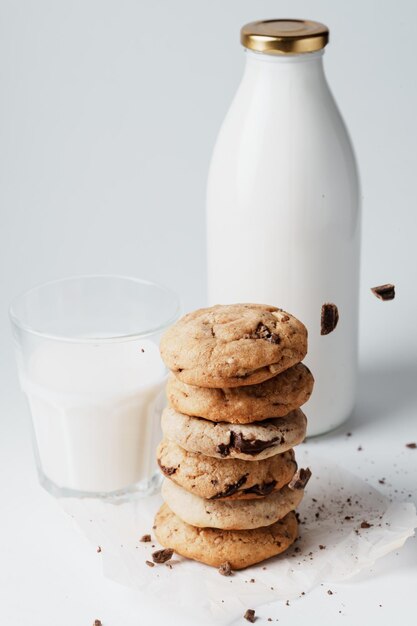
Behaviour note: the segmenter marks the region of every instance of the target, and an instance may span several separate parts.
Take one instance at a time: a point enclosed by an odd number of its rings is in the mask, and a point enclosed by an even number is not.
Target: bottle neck
[[[325,80],[323,64],[323,58],[324,50],[320,50],[316,52],[290,55],[265,54],[245,49],[246,59],[246,64],[245,75],[254,76],[287,76],[295,79],[298,77],[302,80],[308,76],[311,79]]]

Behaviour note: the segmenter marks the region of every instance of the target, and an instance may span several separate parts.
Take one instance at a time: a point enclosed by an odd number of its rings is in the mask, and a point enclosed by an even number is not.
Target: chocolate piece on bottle
[[[395,297],[395,286],[392,284],[385,284],[371,288],[372,293],[379,299],[385,301],[393,300]]]
[[[338,309],[336,305],[332,303],[326,303],[322,305],[321,314],[321,335],[326,335],[332,332],[336,327],[339,320],[339,316]]]

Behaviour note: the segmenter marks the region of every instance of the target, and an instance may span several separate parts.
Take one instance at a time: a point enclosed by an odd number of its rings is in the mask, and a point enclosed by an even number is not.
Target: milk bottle
[[[307,326],[309,333],[309,350],[306,364],[312,369],[316,382],[314,393],[306,406],[309,422],[308,435],[323,433],[341,424],[352,412],[355,400],[357,368],[359,246],[360,240],[360,197],[357,167],[349,136],[326,80],[323,68],[323,50],[328,41],[328,30],[323,24],[299,20],[271,20],[245,25],[241,32],[241,41],[246,50],[246,66],[242,80],[219,134],[213,155],[209,174],[207,208],[209,304],[235,302],[256,302],[276,305],[299,317]],[[322,304],[331,302],[337,305],[340,317],[336,330],[325,336],[321,335],[320,321]]]

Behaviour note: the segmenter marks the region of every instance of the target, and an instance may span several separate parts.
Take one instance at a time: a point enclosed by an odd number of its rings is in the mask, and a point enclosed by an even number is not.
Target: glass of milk
[[[180,301],[172,291],[151,282],[120,276],[81,276],[50,282],[34,288],[16,298],[10,308],[21,386],[27,398],[32,419],[34,449],[40,482],[54,496],[102,497],[135,494],[149,495],[158,485],[159,481],[155,460],[155,446],[160,437],[159,419],[164,403],[164,390],[166,371],[159,354],[159,340],[165,329],[179,318]]]

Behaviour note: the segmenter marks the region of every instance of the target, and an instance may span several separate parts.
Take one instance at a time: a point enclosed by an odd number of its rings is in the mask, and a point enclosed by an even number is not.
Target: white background
[[[329,1],[209,0],[66,0],[0,0],[0,346],[1,414],[0,437],[0,624],[42,626],[88,624],[98,616],[105,626],[126,626],[163,620],[163,601],[142,598],[102,579],[96,554],[36,484],[31,460],[24,403],[18,392],[6,311],[11,297],[36,283],[67,275],[85,273],[120,273],[157,280],[179,291],[187,309],[205,304],[205,269],[204,210],[207,169],[216,134],[239,81],[245,57],[239,43],[239,26],[256,18],[301,17],[324,21],[332,31],[325,57],[326,74],[353,138],[361,172],[363,196],[363,229],[361,333],[361,388],[357,411],[349,426],[355,436],[346,440],[345,429],[310,444],[378,484],[377,477],[390,476],[393,498],[404,488],[416,495],[417,454],[404,450],[405,441],[416,440],[417,334],[415,321],[417,309],[415,233],[417,224],[416,146],[417,142],[417,95],[415,34],[417,6],[413,1],[352,0],[348,3]],[[363,623],[377,618],[388,625],[402,613],[402,625],[411,624],[417,578],[415,540],[410,540],[400,555],[387,558],[374,572],[340,588],[336,607],[318,591],[285,612],[285,622],[296,624],[314,611],[321,624],[333,624],[343,603],[344,623]],[[370,295],[369,286],[395,281],[398,295],[394,303],[381,303]],[[171,611],[167,623],[186,624]],[[356,449],[359,440],[367,453],[358,460]],[[140,608],[148,615],[141,622]]]

